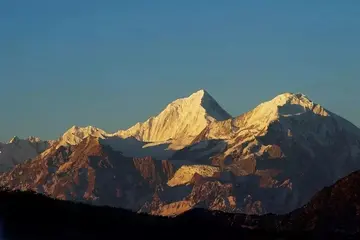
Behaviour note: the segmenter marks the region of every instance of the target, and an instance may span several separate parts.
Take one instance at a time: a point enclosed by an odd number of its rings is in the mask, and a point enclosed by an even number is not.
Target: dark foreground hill
[[[170,218],[136,213],[122,209],[107,207],[94,206],[67,201],[57,200],[31,192],[18,192],[0,191],[0,220],[2,235],[0,239],[88,239],[137,239],[141,238],[170,239],[198,238],[207,239],[222,239],[230,237],[238,239],[338,239],[356,239],[360,224],[359,214],[360,198],[360,172],[356,172],[339,181],[333,186],[326,188],[315,196],[309,204],[289,214],[281,216],[274,215],[252,216],[241,214],[234,214],[197,209],[189,211],[174,218]]]
[[[139,214],[126,210],[108,207],[91,206],[86,204],[72,202],[52,199],[40,194],[29,192],[12,192],[2,191],[0,194],[0,213],[3,235],[4,239],[115,239],[123,239],[128,238],[135,239],[139,239],[140,237],[160,239],[170,239],[178,237],[205,237],[209,239],[216,239],[220,237],[235,236],[241,239],[249,237],[256,237],[260,239],[264,236],[271,237],[268,233],[259,230],[255,231],[235,226],[232,227],[227,215],[221,214],[217,217],[211,213],[197,210],[175,218],[171,218]]]

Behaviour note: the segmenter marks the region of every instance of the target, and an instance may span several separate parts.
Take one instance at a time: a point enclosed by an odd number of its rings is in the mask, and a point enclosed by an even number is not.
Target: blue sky
[[[340,1],[336,0],[272,1],[251,0],[247,1],[187,0],[179,1],[157,0],[150,1],[140,0],[97,0],[64,0],[60,1],[44,0],[1,0],[0,5],[0,101],[1,105],[0,126],[0,141],[6,141],[14,135],[22,137],[33,135],[46,139],[58,138],[65,130],[73,125],[93,125],[110,132],[125,128],[158,113],[172,100],[186,96],[203,87],[230,113],[236,116],[283,92],[302,92],[325,107],[341,115],[359,126],[360,122],[359,92],[360,58],[360,2],[356,0]]]

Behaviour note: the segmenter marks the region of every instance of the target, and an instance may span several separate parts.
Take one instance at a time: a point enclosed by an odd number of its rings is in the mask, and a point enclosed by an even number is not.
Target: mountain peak
[[[197,108],[200,108],[204,110],[210,121],[214,120],[221,121],[226,120],[230,118],[232,118],[232,116],[223,109],[218,103],[206,90],[202,89],[200,89],[189,96],[184,98],[180,98],[174,101],[167,106],[165,110],[174,106],[181,106],[184,110],[189,111],[196,111]]]
[[[66,144],[75,145],[79,143],[85,138],[89,137],[89,136],[102,138],[105,136],[110,135],[104,131],[103,130],[93,126],[90,126],[82,127],[74,125],[63,134],[61,138],[61,142],[62,144]]]
[[[284,104],[288,102],[294,101],[298,101],[310,103],[313,103],[306,95],[301,93],[296,93],[287,92],[280,94],[276,96],[276,97],[271,100],[273,103],[280,104]]]
[[[104,132],[104,131],[96,127],[92,126],[80,127],[82,126],[73,125],[75,126],[73,126],[65,132],[67,133],[70,132],[74,133],[75,132],[92,132],[99,131]]]
[[[304,110],[301,112],[309,111],[307,110],[312,110],[317,104],[310,100],[306,95],[301,93],[296,93],[286,92],[281,94],[280,94],[268,101],[261,103],[256,109],[262,108],[263,109],[265,108],[267,112],[270,111],[274,112],[279,112],[281,108],[286,108],[289,110],[294,110],[296,107],[298,112],[301,107]],[[291,108],[293,109],[288,109]]]
[[[18,136],[14,136],[9,142],[10,143],[15,143],[19,141],[20,140]]]
[[[204,89],[199,89],[199,90],[193,93],[194,94],[204,94],[208,92]]]
[[[204,89],[201,89],[191,94],[188,98],[196,98],[196,97],[198,98],[202,98],[206,96],[206,95],[210,96],[208,92]]]
[[[177,99],[166,106],[166,108],[156,116],[150,118],[143,123],[139,123],[127,130],[118,132],[118,135],[125,137],[135,137],[141,141],[158,142],[167,141],[171,139],[190,138],[198,135],[210,122],[226,120],[232,116],[224,110],[206,90],[201,89],[186,97]]]
[[[191,102],[198,105],[199,104],[205,100],[203,99],[211,99],[215,101],[211,95],[205,90],[203,89],[201,89],[197,91],[186,97],[183,97],[175,100],[171,103],[169,105],[173,104],[174,103],[184,103]]]
[[[325,117],[330,115],[331,113],[318,104],[315,103],[311,100],[304,94],[298,93],[285,92],[285,93],[280,94],[268,101],[262,103],[252,110],[244,115],[242,118],[246,119],[246,123],[250,126],[258,126],[259,129],[263,129],[267,127],[270,123],[281,118],[285,118],[297,116],[301,115],[305,113],[313,113],[313,114]]]
[[[32,143],[41,142],[41,139],[38,137],[33,136],[29,136],[26,140],[27,140]]]

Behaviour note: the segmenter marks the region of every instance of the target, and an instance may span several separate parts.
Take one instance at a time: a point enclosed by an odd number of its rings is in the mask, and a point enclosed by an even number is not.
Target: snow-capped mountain
[[[111,135],[100,129],[92,126],[82,127],[77,126],[73,126],[65,132],[61,137],[56,140],[52,140],[44,141],[37,137],[31,136],[25,139],[21,139],[16,136],[11,139],[7,144],[0,143],[0,172],[3,172],[9,170],[19,163],[22,163],[27,160],[30,160],[41,154],[43,156],[47,154],[50,147],[58,148],[62,146],[75,145],[79,144],[82,140],[90,136],[99,138],[103,138],[111,136]]]
[[[306,203],[312,195],[324,187],[331,184],[355,170],[360,169],[360,130],[351,123],[310,100],[303,94],[284,93],[267,102],[261,104],[254,109],[231,120],[211,123],[196,139],[200,146],[205,140],[220,138],[227,144],[227,149],[208,158],[208,163],[222,168],[224,172],[230,171],[234,176],[233,180],[237,184],[249,184],[254,186],[242,195],[242,199],[250,195],[254,201],[261,205],[262,212],[287,212]],[[186,154],[190,157],[193,147],[189,147],[177,153],[178,158]],[[203,161],[203,159],[193,159],[193,161]]]
[[[61,145],[75,145],[79,144],[82,140],[90,136],[100,138],[102,139],[111,135],[107,133],[103,130],[93,126],[81,127],[77,126],[73,126],[65,132],[58,140],[58,144]]]
[[[25,161],[31,159],[35,157],[47,149],[52,143],[51,141],[43,141],[38,138],[34,137],[30,137],[26,139],[21,139],[16,136],[15,135],[8,143],[4,144],[5,143],[0,143],[0,172],[3,172],[9,170],[16,165]]]
[[[313,116],[330,117],[337,121],[341,126],[351,132],[359,134],[359,129],[348,121],[325,109],[312,101],[303,94],[284,93],[277,96],[269,101],[262,103],[252,110],[237,117],[223,121],[217,121],[210,124],[208,126],[201,134],[200,139],[229,139],[241,133],[246,132],[253,134],[262,134],[266,132],[268,127],[273,123],[279,121],[284,122],[284,119],[302,118],[300,116],[306,115],[311,122]]]
[[[72,127],[49,148],[32,161],[20,164],[0,177],[1,183],[12,188],[37,189],[60,198],[72,199],[70,189],[79,188],[83,189],[93,180],[92,175],[96,165],[102,167],[95,180],[103,187],[109,184],[114,187],[111,191],[115,192],[116,186],[111,183],[110,175],[119,178],[115,173],[116,157],[125,158],[150,156],[160,160],[167,159],[166,166],[171,166],[171,173],[158,187],[151,187],[152,198],[146,197],[146,203],[135,191],[128,195],[125,207],[154,214],[167,215],[177,214],[195,207],[203,207],[216,210],[261,214],[269,212],[282,213],[290,211],[303,205],[318,191],[354,171],[360,169],[360,130],[354,125],[311,100],[303,94],[284,93],[233,119],[205,90],[200,90],[186,98],[178,99],[171,103],[158,115],[142,123],[138,123],[129,129],[110,133],[94,127]],[[88,199],[89,194],[95,198],[100,197],[94,189],[76,193],[76,200]],[[144,174],[156,175],[168,170],[156,168],[149,163]],[[100,203],[112,205],[114,201],[107,201],[103,191]],[[104,151],[112,156],[111,161],[104,155]],[[95,152],[88,150],[89,140]],[[67,188],[60,188],[62,182],[67,182]],[[82,168],[86,168],[88,172],[84,175]],[[43,182],[51,178],[53,182]],[[66,176],[72,176],[71,181]]]
[[[168,144],[167,148],[178,149],[190,144],[193,140],[205,127],[211,123],[231,118],[231,115],[226,112],[214,99],[206,90],[200,90],[187,97],[178,99],[167,105],[165,109],[156,116],[150,118],[146,121],[142,123],[138,123],[126,130],[120,130],[114,133],[108,133],[101,129],[93,126],[79,127],[81,126],[73,126],[69,129],[56,141],[58,146],[69,145],[76,145],[84,139],[90,136],[97,137],[103,139],[112,137],[129,138],[134,138],[139,141],[149,143],[143,148],[164,144]],[[127,142],[135,142],[131,140]]]
[[[192,144],[174,153],[171,158],[173,161],[185,159],[195,164],[203,164],[221,167],[216,178],[196,172],[206,178],[221,184],[232,184],[232,193],[225,196],[230,197],[235,196],[237,204],[237,211],[260,214],[268,212],[282,213],[290,211],[303,205],[318,191],[354,171],[360,169],[360,131],[356,126],[312,101],[303,94],[283,93],[268,101],[261,104],[252,110],[237,117],[223,121],[215,121],[209,124],[194,140]],[[183,179],[191,179],[194,175],[195,166],[189,166],[193,171],[183,171],[174,175],[181,175]],[[185,185],[190,183],[186,180]]]
[[[231,118],[231,115],[226,112],[210,95],[206,90],[200,90],[187,97],[178,99],[167,105],[165,109],[161,113],[154,117],[149,118],[148,120],[142,123],[138,123],[126,130],[120,130],[115,135],[125,138],[130,137],[134,137],[145,142],[165,142],[170,140],[182,146],[186,145],[204,129],[210,123],[217,121],[225,120]]]

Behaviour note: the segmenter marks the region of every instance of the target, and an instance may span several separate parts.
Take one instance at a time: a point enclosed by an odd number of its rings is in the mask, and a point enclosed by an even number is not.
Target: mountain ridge
[[[215,120],[218,122],[234,120],[251,111],[263,105],[276,99],[280,99],[286,96],[293,96],[302,97],[312,102],[308,97],[308,96],[302,93],[296,92],[298,93],[290,92],[284,92],[277,95],[271,99],[263,102],[259,104],[252,109],[244,112],[240,114],[233,117],[228,113],[224,110],[225,111],[224,115],[226,115],[225,119],[221,120],[221,118]],[[65,133],[70,131],[75,128],[82,129],[92,128],[97,130],[102,133],[105,133],[106,136],[113,136],[117,135],[118,136],[123,134],[125,137],[132,136],[131,134],[125,134],[123,133],[127,131],[145,122],[141,122],[138,122],[127,129],[116,130],[113,132],[107,132],[93,125],[89,125],[85,126],[75,125],[66,130],[60,137],[61,139]],[[223,110],[223,109],[213,97],[205,89],[201,89],[185,97],[179,98],[171,102],[167,106],[174,102],[178,100],[189,98],[192,96],[201,96],[205,99],[211,99],[210,102],[213,101]],[[29,138],[41,140],[41,139],[37,137],[31,136],[23,139],[31,139]],[[359,127],[355,124],[351,123],[353,129],[359,129]],[[323,110],[328,111],[319,105],[320,109],[315,110],[319,111]],[[332,115],[342,118],[339,115],[332,112]],[[147,121],[152,118],[156,117],[158,115],[154,115],[156,116],[151,117],[145,121]],[[55,141],[55,139],[51,140],[42,140],[43,141]],[[160,113],[166,109],[165,107]],[[18,136],[14,136],[18,138]]]
[[[138,123],[126,130],[121,130],[113,134],[122,137],[134,137],[141,141],[150,142],[162,142],[170,140],[176,140],[180,138],[193,137],[199,133],[211,122],[218,120],[224,120],[232,117],[226,112],[206,90],[200,90],[187,97],[177,99],[167,105],[159,114],[154,117],[151,117],[143,123]]]
[[[94,171],[91,164],[110,163],[98,152],[92,153],[83,148],[86,141],[97,139],[96,145],[100,148],[110,147],[111,151],[122,153],[112,153],[113,159],[111,165],[116,166],[115,156],[121,159],[154,157],[173,166],[172,171],[175,177],[162,182],[160,190],[151,190],[144,201],[135,197],[134,202],[141,202],[136,210],[159,214],[178,214],[193,208],[200,207],[211,209],[257,214],[289,212],[307,202],[316,192],[352,171],[360,168],[360,130],[354,125],[314,102],[302,93],[283,93],[236,117],[232,117],[220,109],[214,99],[203,89],[187,97],[173,101],[158,115],[142,123],[135,124],[135,130],[109,133],[93,126],[83,127],[73,126],[60,137],[55,144],[40,154],[37,159],[18,165],[15,169],[0,176],[1,183],[26,189],[29,185],[41,189],[45,182],[39,182],[37,186],[33,186],[37,176],[47,179],[52,179],[52,184],[46,186],[54,196],[65,196],[67,190],[52,191],[63,181],[67,182],[67,189],[73,189],[76,184],[77,174],[85,169],[89,172]],[[113,174],[114,169],[108,166],[107,170],[101,169],[97,178],[99,182],[109,181],[104,171]],[[66,178],[60,179],[51,175],[58,168],[62,170],[60,175],[75,176],[69,183]],[[85,180],[81,188],[94,181],[92,176],[84,174]],[[152,170],[154,175],[160,174],[161,167]],[[104,198],[104,203],[111,205],[115,202]],[[91,187],[86,196],[95,194]],[[51,166],[50,162],[59,162],[61,165]],[[22,184],[15,181],[21,174]],[[210,105],[203,109],[203,103]],[[147,138],[154,133],[154,138]],[[131,204],[124,200],[126,206]],[[82,194],[77,194],[82,199]],[[73,170],[70,166],[76,166]],[[42,166],[51,167],[47,169]]]

